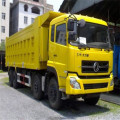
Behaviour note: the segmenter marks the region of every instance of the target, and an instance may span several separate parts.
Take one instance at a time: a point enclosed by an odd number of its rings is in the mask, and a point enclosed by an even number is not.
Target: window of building
[[[34,18],[31,18],[31,23],[35,22],[34,21]]]
[[[2,0],[2,6],[6,6],[6,0]]]
[[[44,0],[40,0],[38,1],[42,4],[44,4]]]
[[[39,0],[38,0],[34,0],[32,1],[39,2]]]
[[[54,24],[51,28],[51,41],[54,42],[54,32],[55,26]]]
[[[63,45],[66,45],[66,24],[60,24],[62,25],[58,25],[56,29],[56,42]]]
[[[27,24],[28,22],[28,17],[24,16],[24,24]]]
[[[1,39],[1,43],[5,43],[5,40],[3,39]]]
[[[1,26],[1,32],[4,33],[5,33],[5,26]]]
[[[28,9],[28,5],[26,3],[24,6],[24,11],[26,11],[27,13]]]
[[[2,19],[6,20],[5,19],[5,13],[2,13]]]
[[[21,28],[19,28],[19,31],[23,29]]]
[[[32,13],[39,14],[40,14],[40,9],[37,7],[32,7]]]

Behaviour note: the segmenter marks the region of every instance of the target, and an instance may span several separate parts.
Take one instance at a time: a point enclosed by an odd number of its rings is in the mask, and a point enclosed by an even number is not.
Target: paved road
[[[70,120],[74,119],[79,120],[86,120],[86,119],[90,120],[97,119],[95,120],[101,119],[105,120],[110,119],[119,119],[120,117],[119,115],[120,111],[120,107],[115,105],[110,104],[106,102],[104,102],[100,100],[97,106],[90,106],[85,104],[82,100],[74,101],[68,101],[64,102],[64,104],[62,110],[58,111],[56,111],[50,108],[48,102],[48,100],[46,99],[42,101],[38,101],[34,99],[33,100],[32,94],[29,88],[20,88],[16,90],[10,87],[9,87],[7,79],[1,80],[0,81],[0,120]],[[5,72],[4,74],[0,74],[0,78],[6,77],[7,75]],[[117,112],[113,111],[116,110],[117,110]]]
[[[4,73],[0,73],[0,79],[7,77],[8,77],[8,73],[6,72]]]
[[[113,92],[114,93],[106,93],[101,95],[101,99],[108,102],[114,103],[120,105],[120,92],[118,90],[119,93],[118,94]]]

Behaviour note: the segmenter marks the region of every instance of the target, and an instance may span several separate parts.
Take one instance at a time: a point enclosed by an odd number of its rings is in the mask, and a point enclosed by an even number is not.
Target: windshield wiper
[[[96,43],[98,44],[89,44],[90,48],[94,48],[103,49],[109,50],[107,51],[111,50],[111,46],[110,48],[108,44],[107,46],[108,43],[103,43],[105,44]]]
[[[78,47],[79,49],[84,48],[91,48],[87,45],[83,44],[79,44]]]
[[[110,48],[103,48],[107,51],[111,51],[112,50],[111,46]]]
[[[96,45],[90,47],[93,48],[97,48],[102,50],[103,49],[107,51],[111,51],[112,48],[107,48],[104,46],[105,47],[101,46],[96,46],[98,45],[94,46]]]

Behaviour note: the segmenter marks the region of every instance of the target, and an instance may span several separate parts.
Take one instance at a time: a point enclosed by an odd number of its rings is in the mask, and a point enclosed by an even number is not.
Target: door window
[[[56,28],[56,43],[63,44],[61,45],[66,45],[66,24],[60,24],[62,25],[58,25]]]
[[[51,41],[54,42],[54,32],[55,26],[54,24],[51,28]]]

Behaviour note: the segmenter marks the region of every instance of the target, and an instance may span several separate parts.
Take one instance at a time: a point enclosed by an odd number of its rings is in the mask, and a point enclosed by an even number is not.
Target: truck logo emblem
[[[99,63],[97,62],[95,62],[93,66],[94,72],[98,72],[99,70]]]

